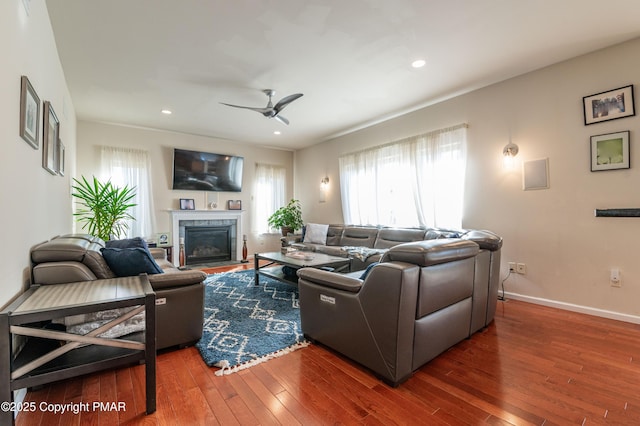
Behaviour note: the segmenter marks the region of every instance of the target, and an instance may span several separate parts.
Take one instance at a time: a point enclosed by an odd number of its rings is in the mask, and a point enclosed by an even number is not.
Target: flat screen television
[[[196,190],[207,191],[238,192],[242,191],[243,162],[245,158],[237,156],[186,150],[174,148],[173,161],[173,190]]]

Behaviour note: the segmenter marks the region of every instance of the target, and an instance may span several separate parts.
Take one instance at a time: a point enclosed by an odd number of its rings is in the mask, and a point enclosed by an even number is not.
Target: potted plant
[[[274,228],[280,228],[283,236],[286,236],[290,233],[292,233],[299,229],[301,229],[304,223],[302,219],[302,212],[299,200],[291,199],[286,206],[281,207],[274,212],[268,219],[268,224]]]
[[[86,228],[86,232],[107,241],[112,237],[119,238],[128,228],[127,220],[136,220],[127,210],[137,205],[130,201],[136,196],[135,189],[127,186],[120,188],[113,185],[110,180],[105,183],[101,182],[94,176],[90,183],[83,175],[82,180],[74,179],[75,184],[71,188],[75,191],[71,194],[78,199],[77,203],[81,206],[74,214],[77,221],[83,223],[82,229]]]

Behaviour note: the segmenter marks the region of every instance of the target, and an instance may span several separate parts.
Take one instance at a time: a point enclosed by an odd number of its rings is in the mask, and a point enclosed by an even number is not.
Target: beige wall
[[[0,51],[3,59],[0,68],[0,138],[2,142],[2,154],[0,158],[0,198],[3,204],[1,257],[2,261],[2,279],[0,285],[0,307],[26,287],[29,277],[29,251],[30,247],[53,236],[70,232],[72,224],[69,176],[75,172],[75,114],[59,59],[44,0],[31,0],[30,5],[30,15],[26,14],[22,0],[6,0],[0,2]],[[42,168],[42,133],[39,150],[35,150],[19,137],[20,75],[27,75],[41,100],[51,101],[60,123],[61,138],[66,147],[66,173],[64,177],[54,176]]]
[[[305,221],[341,222],[338,158],[341,154],[464,122],[469,124],[468,136],[469,146],[463,227],[492,229],[504,238],[502,277],[507,275],[506,261],[523,262],[528,266],[527,274],[511,276],[505,283],[506,292],[531,301],[640,322],[640,239],[635,229],[640,229],[640,218],[595,218],[593,210],[597,208],[640,207],[640,149],[637,149],[640,121],[638,116],[584,126],[581,97],[640,82],[640,39],[617,46],[584,56],[466,94],[296,153],[296,196],[302,201]],[[623,130],[631,131],[631,169],[592,173],[590,169],[590,136]],[[508,172],[502,168],[502,150],[510,136],[520,148],[518,162],[549,157],[550,189],[523,192],[521,168]],[[320,179],[326,174],[331,178],[330,195],[325,203],[319,203]],[[614,267],[621,270],[622,288],[612,288],[609,282],[609,270]]]
[[[278,235],[259,235],[253,231],[253,211],[252,206],[254,194],[253,182],[256,162],[285,166],[289,182],[288,193],[293,195],[293,153],[289,151],[263,148],[237,142],[187,134],[130,127],[91,122],[78,121],[78,176],[84,175],[90,177],[99,171],[100,146],[133,147],[148,151],[152,165],[153,197],[155,206],[156,232],[171,232],[168,209],[179,209],[179,198],[194,198],[197,210],[208,209],[211,201],[217,201],[218,209],[226,209],[227,199],[241,199],[243,210],[243,233],[247,234],[249,252],[278,250],[279,244]],[[241,193],[227,192],[181,191],[171,189],[173,148],[178,148],[233,155],[244,156],[243,181],[243,189]]]

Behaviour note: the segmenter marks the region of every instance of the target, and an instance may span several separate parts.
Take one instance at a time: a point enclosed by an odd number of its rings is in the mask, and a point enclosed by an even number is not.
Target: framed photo
[[[227,205],[228,210],[241,210],[242,208],[242,204],[241,200],[228,200]]]
[[[583,98],[584,116],[585,125],[632,116],[635,116],[633,89],[633,85],[632,85],[588,96]]]
[[[180,199],[180,210],[195,210],[195,204],[194,199]]]
[[[620,169],[630,169],[630,157],[629,153],[630,147],[629,141],[630,131],[623,131],[621,132],[599,135],[591,137],[591,171],[613,170]]]
[[[43,147],[43,155],[42,166],[53,175],[57,174],[57,146],[59,131],[59,122],[51,104],[49,101],[45,101],[44,104]]]
[[[26,76],[21,76],[21,83],[20,116],[20,136],[35,149],[39,149],[40,110],[40,100],[31,84]]]
[[[58,152],[57,154],[58,164],[57,171],[60,176],[64,176],[65,172],[65,147],[61,140],[59,138],[58,140],[57,148]]]
[[[156,239],[158,247],[164,247],[171,246],[172,244],[171,237],[171,233],[167,232],[162,232],[164,233],[159,233],[156,235]]]

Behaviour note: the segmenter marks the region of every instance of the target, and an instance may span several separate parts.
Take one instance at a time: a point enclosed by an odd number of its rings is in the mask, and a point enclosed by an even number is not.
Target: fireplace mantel
[[[236,220],[236,251],[234,260],[238,260],[242,259],[242,226],[243,210],[169,210],[172,225],[173,247],[172,249],[174,254],[172,258],[174,265],[179,266],[180,232],[180,221],[203,220]]]

